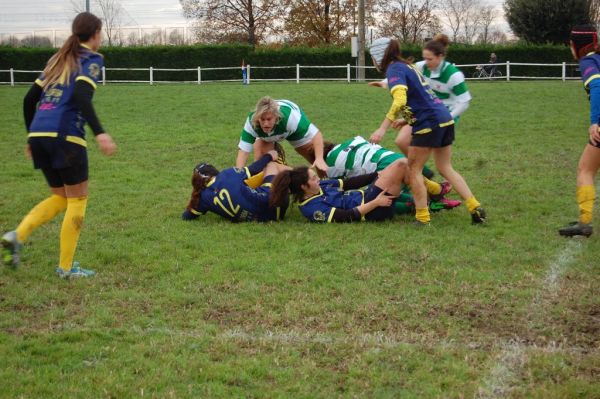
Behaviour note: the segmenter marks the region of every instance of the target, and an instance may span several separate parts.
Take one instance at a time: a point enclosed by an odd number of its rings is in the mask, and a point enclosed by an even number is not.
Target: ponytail
[[[294,197],[294,201],[298,202],[302,199],[304,192],[302,186],[307,184],[309,179],[308,168],[309,167],[303,166],[284,171],[277,174],[272,183],[270,192],[269,205],[273,207],[278,206],[282,207],[285,203],[285,197],[291,193]]]
[[[42,88],[55,84],[60,84],[65,85],[69,83],[69,78],[79,67],[79,59],[81,43],[86,42],[102,28],[102,23],[100,19],[91,13],[84,12],[77,15],[72,24],[72,33],[56,54],[51,57],[43,71],[44,77],[42,84]]]
[[[200,200],[200,194],[203,189],[206,188],[207,181],[213,177],[204,177],[199,174],[194,172],[192,176],[192,180],[191,181],[193,189],[190,200],[188,204],[187,209],[189,210],[197,208],[198,204]]]

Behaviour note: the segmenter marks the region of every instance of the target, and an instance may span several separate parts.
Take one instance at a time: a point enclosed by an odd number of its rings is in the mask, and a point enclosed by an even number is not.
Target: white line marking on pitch
[[[513,383],[517,377],[521,369],[527,360],[526,350],[528,347],[518,342],[513,341],[504,345],[502,350],[497,357],[498,360],[490,370],[489,374],[485,377],[476,394],[476,398],[497,398],[507,396],[513,387]],[[574,261],[575,256],[582,250],[582,244],[580,239],[569,239],[566,245],[553,262],[551,262],[542,284],[542,288],[538,292],[532,303],[532,310],[538,315],[543,314],[547,303],[543,301],[544,296],[549,294],[553,296],[558,294],[559,287],[561,278],[569,264]]]

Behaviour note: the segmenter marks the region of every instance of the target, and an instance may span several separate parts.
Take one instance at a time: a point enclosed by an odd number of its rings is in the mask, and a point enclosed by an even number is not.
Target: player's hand
[[[113,155],[117,151],[117,147],[111,136],[107,133],[101,133],[96,136],[96,140],[99,147],[102,153],[107,156]]]
[[[277,161],[279,155],[277,151],[275,150],[271,150],[267,153],[271,156],[273,161]]]
[[[377,205],[377,206],[384,207],[388,207],[392,205],[393,201],[393,199],[397,197],[395,196],[394,196],[386,194],[387,190],[383,190],[374,200]]]
[[[599,128],[598,124],[592,124],[589,128],[588,133],[589,131],[590,140],[594,145],[598,145],[600,142],[600,135]]]
[[[396,120],[392,122],[392,127],[395,129],[399,129],[408,124],[407,123],[404,119],[396,119]]]
[[[374,82],[370,82],[369,81],[368,86],[374,87],[385,88],[385,86],[383,82],[381,81],[376,81]]]
[[[376,144],[380,143],[380,142],[383,138],[385,134],[385,131],[381,129],[376,129],[372,134],[369,139],[370,142]]]
[[[325,161],[321,158],[315,160],[312,166],[316,169],[320,177],[321,176],[326,176],[327,171],[328,167]]]

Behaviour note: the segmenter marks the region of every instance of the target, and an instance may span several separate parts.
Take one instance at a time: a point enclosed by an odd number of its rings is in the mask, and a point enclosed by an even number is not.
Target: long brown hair
[[[392,62],[399,61],[408,64],[412,63],[412,59],[407,59],[402,57],[402,53],[399,41],[395,39],[392,39],[389,44],[385,51],[380,67],[384,74],[388,67]]]
[[[193,172],[191,181],[193,189],[190,200],[186,208],[190,210],[196,208],[200,199],[200,194],[206,187],[209,181],[220,172],[213,166],[209,164],[200,164],[195,167]]]
[[[309,167],[303,166],[289,170],[283,171],[277,174],[272,183],[270,193],[269,203],[271,207],[284,206],[287,195],[291,192],[296,202],[300,201],[304,193],[302,186],[307,184],[309,179],[308,168]]]
[[[48,62],[43,72],[44,76],[43,87],[57,83],[62,84],[68,84],[70,75],[79,67],[79,58],[80,46],[82,42],[86,42],[103,27],[100,19],[94,15],[88,12],[84,12],[77,15],[73,21],[72,26],[72,33],[57,53],[52,56]]]

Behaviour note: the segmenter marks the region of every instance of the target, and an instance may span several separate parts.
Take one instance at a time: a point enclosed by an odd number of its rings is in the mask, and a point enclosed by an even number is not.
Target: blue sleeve
[[[81,70],[76,80],[86,80],[95,87],[95,84],[100,80],[101,76],[101,71],[104,64],[102,56],[99,54],[91,54],[90,56],[85,58],[81,60]]]
[[[395,62],[390,64],[386,72],[386,77],[388,81],[388,87],[390,91],[396,86],[400,85],[403,86],[407,86],[406,71],[405,72],[406,65],[400,62]]]
[[[273,161],[273,159],[271,155],[267,154],[265,154],[258,160],[254,162],[248,166],[248,169],[251,175],[254,175],[262,171],[266,167],[269,162]]]
[[[198,218],[198,215],[196,215],[193,213],[188,209],[186,209],[182,214],[182,219],[185,220],[193,220]]]
[[[598,124],[600,121],[600,79],[595,79],[590,82],[588,86],[590,91],[589,95],[590,101],[590,124]]]

